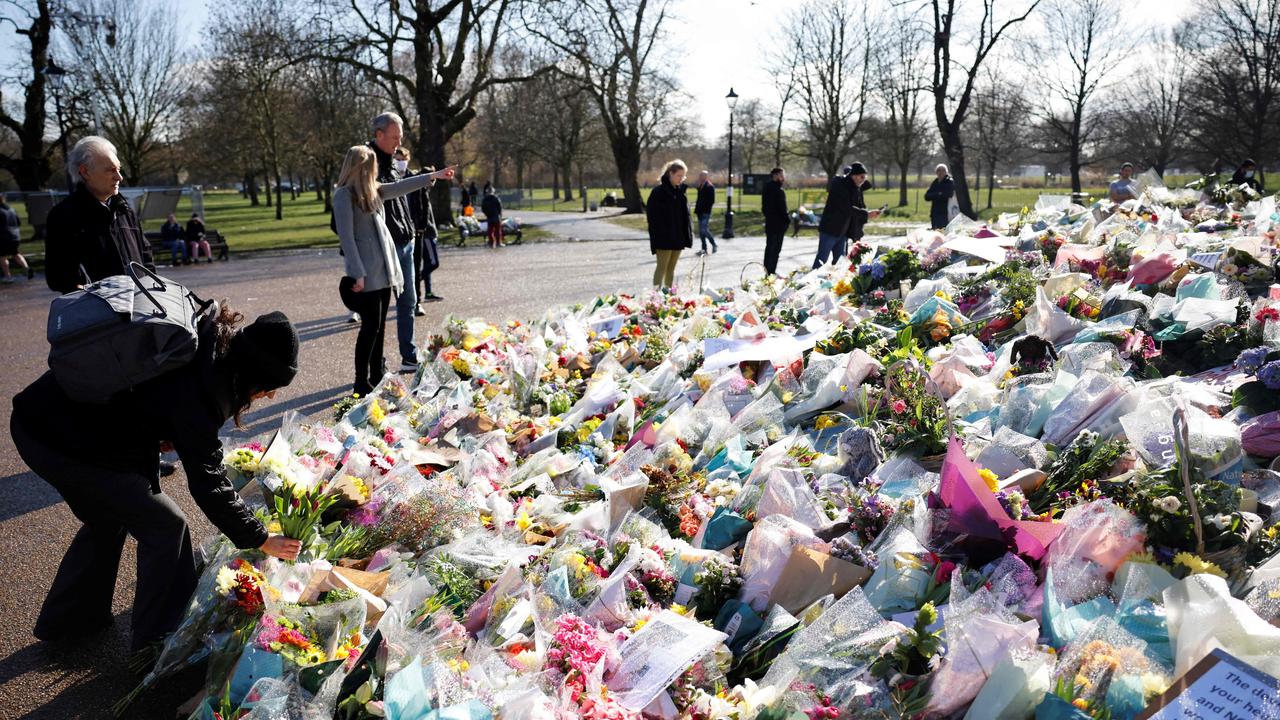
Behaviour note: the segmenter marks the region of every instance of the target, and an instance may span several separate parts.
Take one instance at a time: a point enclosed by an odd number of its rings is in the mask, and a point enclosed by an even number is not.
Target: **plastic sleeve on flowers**
[[[265,528],[244,503],[221,468],[223,452],[221,443],[215,439],[209,442],[173,441],[188,479],[189,492],[208,519],[240,549],[258,548],[266,541],[268,534]]]

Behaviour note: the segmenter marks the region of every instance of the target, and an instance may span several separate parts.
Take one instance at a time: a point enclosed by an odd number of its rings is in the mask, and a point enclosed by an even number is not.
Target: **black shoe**
[[[176,466],[172,463],[161,459],[159,466],[159,473],[162,478],[171,476],[176,472]]]
[[[428,293],[424,298],[424,301],[429,302],[437,302],[445,300],[442,296],[439,296],[432,293]]]
[[[59,642],[69,640],[75,640],[98,633],[114,625],[114,616],[108,615],[91,620],[82,620],[71,623],[65,622],[57,623],[55,627],[47,627],[42,623],[38,621],[32,633],[37,639],[48,642]]]
[[[35,273],[34,269],[29,267],[27,272],[27,276],[28,280],[30,280],[34,279],[35,275]]]
[[[717,245],[713,243],[712,246],[712,254],[714,254],[719,251],[718,250],[718,245]]]

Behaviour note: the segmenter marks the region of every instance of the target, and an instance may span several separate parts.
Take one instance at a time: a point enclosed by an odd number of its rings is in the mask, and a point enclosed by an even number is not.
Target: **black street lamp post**
[[[729,122],[728,153],[728,165],[726,205],[724,231],[722,235],[722,239],[730,239],[735,237],[733,229],[733,143],[733,126],[734,120],[733,113],[737,103],[738,96],[731,87],[726,99],[727,104],[730,111]]]
[[[42,71],[52,88],[54,97],[56,119],[58,124],[59,136],[63,156],[64,168],[68,159],[69,154],[64,116],[61,101],[61,92],[67,71],[56,64],[51,57],[48,64]],[[68,169],[66,175],[68,190],[71,191],[74,187],[74,181]]]

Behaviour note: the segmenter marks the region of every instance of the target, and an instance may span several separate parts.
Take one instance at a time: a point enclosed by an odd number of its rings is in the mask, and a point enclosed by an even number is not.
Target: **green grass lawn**
[[[275,220],[275,207],[253,206],[235,191],[213,191],[204,193],[204,206],[206,227],[217,230],[227,238],[232,253],[307,247],[336,247],[339,241],[329,228],[329,217],[314,193],[304,193],[294,200],[287,195],[283,196],[283,220]],[[21,252],[35,256],[37,266],[44,250],[43,244],[30,241],[34,230],[26,221],[26,209],[24,203],[17,201],[11,203],[23,220]],[[523,242],[545,242],[554,236],[538,227],[525,226],[523,236]],[[184,198],[179,201],[176,214],[183,224],[193,211],[190,199]],[[144,223],[144,231],[158,231],[164,220],[149,220]],[[456,242],[456,231],[445,230],[442,239],[451,244]],[[468,238],[467,246],[482,245],[485,238]],[[167,251],[160,250],[160,257],[167,257]]]

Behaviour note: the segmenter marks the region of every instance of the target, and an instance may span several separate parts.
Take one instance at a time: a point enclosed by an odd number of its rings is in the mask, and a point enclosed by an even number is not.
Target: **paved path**
[[[12,396],[46,369],[45,325],[50,294],[41,279],[0,287],[0,311],[4,336],[0,350],[0,423],[0,618],[0,718],[107,718],[111,704],[138,681],[124,668],[135,565],[134,543],[128,542],[117,589],[115,627],[73,645],[54,645],[36,641],[29,633],[57,564],[79,525],[55,491],[24,468],[7,431]],[[245,257],[222,263],[160,271],[211,297],[226,298],[250,318],[272,309],[283,309],[298,326],[302,340],[299,377],[271,403],[246,413],[243,431],[228,427],[227,434],[240,438],[265,434],[278,427],[281,413],[290,409],[312,417],[327,417],[332,404],[349,390],[355,331],[337,297],[340,258],[331,250]],[[417,320],[419,334],[438,328],[447,314],[503,319],[540,317],[549,307],[586,301],[603,292],[644,290],[650,283],[654,259],[639,242],[613,240],[578,244],[530,244],[497,250],[441,248],[442,269],[435,274],[435,290],[447,300],[427,305],[428,315]],[[702,262],[687,252],[678,269],[678,282],[687,282],[694,270],[704,270],[707,287],[736,285],[744,271],[755,278],[762,274],[763,238],[740,238],[721,242],[719,253]],[[141,699],[130,716],[138,718],[171,718],[176,707],[199,688],[203,675],[188,675],[169,682]],[[181,472],[163,482],[164,489],[184,508],[197,539],[208,537],[212,528],[193,504]],[[788,239],[779,265],[783,272],[808,265],[816,249],[816,238]],[[564,224],[568,228],[617,227],[597,219]],[[395,337],[389,337],[388,358],[394,357]],[[391,320],[388,336],[396,334]]]
[[[647,234],[643,231],[628,228],[607,220],[622,213],[619,209],[607,209],[592,213],[521,211],[510,211],[510,215],[520,218],[522,222],[537,226],[555,234],[560,240],[577,241],[620,240],[647,240]]]

